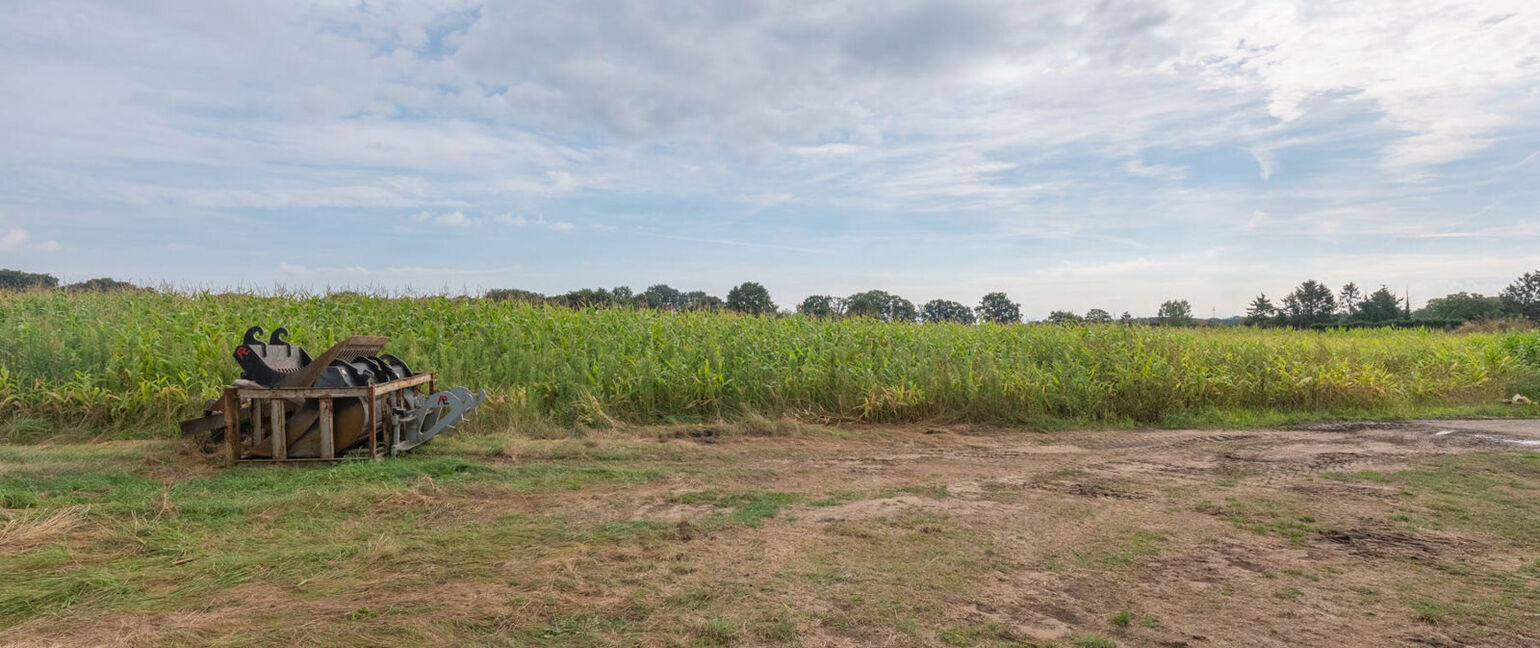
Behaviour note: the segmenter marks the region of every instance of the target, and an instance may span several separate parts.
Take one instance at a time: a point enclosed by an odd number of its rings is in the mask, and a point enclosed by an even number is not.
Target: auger
[[[404,452],[459,424],[485,397],[484,390],[473,393],[463,386],[437,392],[434,374],[413,372],[401,358],[381,352],[390,338],[377,336],[350,336],[314,359],[302,348],[289,342],[287,329],[277,328],[264,342],[262,327],[250,327],[232,354],[243,373],[217,400],[206,402],[204,416],[181,422],[183,434],[202,436],[211,450],[222,442],[231,461],[271,461],[334,460],[367,448],[367,456],[377,458]]]

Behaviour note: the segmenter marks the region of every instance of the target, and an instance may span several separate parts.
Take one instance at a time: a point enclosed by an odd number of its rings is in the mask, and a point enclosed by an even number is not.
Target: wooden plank
[[[369,436],[369,443],[371,459],[376,460],[380,459],[379,454],[377,409],[378,411],[378,397],[375,386],[368,387],[367,408],[368,412],[366,432]]]
[[[241,398],[318,398],[329,397],[336,398],[363,397],[372,392],[379,394],[388,393],[432,382],[434,378],[432,373],[421,373],[399,380],[363,387],[323,388],[240,388],[238,391]]]
[[[322,459],[335,459],[335,441],[333,431],[333,400],[329,398],[321,398],[319,402],[319,423],[320,443],[320,454]]]
[[[271,431],[270,435],[272,448],[272,458],[277,461],[287,460],[287,449],[286,420],[284,409],[285,403],[280,399],[273,399],[269,402],[271,409]]]
[[[224,412],[215,412],[197,418],[180,421],[180,428],[182,436],[189,436],[220,429],[226,426]]]
[[[290,463],[313,462],[336,462],[345,461],[345,458],[335,458],[331,459],[315,458],[293,458],[282,460],[276,460],[265,458],[249,458],[247,459],[241,459],[238,463],[246,464],[247,463]]]
[[[380,384],[375,386],[378,393],[389,393],[424,384],[431,384],[434,379],[434,374],[430,372],[413,375],[407,378]]]
[[[239,400],[236,389],[228,388],[223,393],[224,405],[225,431],[227,446],[227,460],[229,465],[233,466],[240,457],[241,449],[239,414]]]
[[[261,442],[263,438],[262,413],[262,408],[258,406],[256,401],[253,401],[250,415],[252,432],[251,433],[251,445],[256,448]]]

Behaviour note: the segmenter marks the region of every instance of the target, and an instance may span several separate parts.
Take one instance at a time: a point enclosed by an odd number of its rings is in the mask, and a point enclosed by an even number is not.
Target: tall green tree
[[[1004,292],[992,292],[984,296],[975,310],[980,321],[1004,324],[1017,323],[1021,321],[1020,303],[1012,302]]]
[[[1359,304],[1364,298],[1361,291],[1354,282],[1349,282],[1340,289],[1338,296],[1338,303],[1343,319],[1354,319],[1358,314],[1358,308]]]
[[[1416,317],[1420,319],[1433,319],[1467,321],[1494,319],[1500,317],[1504,311],[1501,298],[1484,296],[1478,293],[1459,292],[1429,300],[1425,306],[1417,311]]]
[[[831,318],[841,316],[844,312],[844,300],[828,295],[811,295],[803,300],[797,309],[800,314],[816,318]]]
[[[776,308],[766,288],[757,282],[745,282],[729,290],[725,306],[730,310],[751,315],[760,315],[774,313]]]
[[[592,289],[584,288],[549,298],[549,301],[572,308],[587,308],[611,306],[615,304],[614,296],[609,291],[602,288]]]
[[[926,303],[921,309],[921,319],[928,323],[953,322],[963,324],[975,324],[975,317],[972,311],[966,306],[955,301],[940,299],[935,299]]]
[[[1247,309],[1243,323],[1252,326],[1268,326],[1276,323],[1279,316],[1279,310],[1264,293],[1260,293],[1257,297],[1252,300]]]
[[[9,269],[0,269],[0,290],[17,291],[37,289],[49,289],[58,287],[59,280],[52,275],[41,273],[32,273]]]
[[[1290,325],[1300,328],[1307,328],[1314,324],[1333,321],[1336,310],[1335,298],[1330,288],[1312,279],[1304,281],[1284,299],[1282,309],[1285,313]]]
[[[723,305],[722,299],[697,290],[681,293],[679,297],[679,310],[700,311],[712,311],[721,309]]]
[[[1383,285],[1358,304],[1356,310],[1358,320],[1370,322],[1383,322],[1401,318],[1403,314],[1400,305],[1400,301],[1387,287]]]
[[[913,303],[901,297],[879,290],[871,290],[852,295],[845,300],[845,315],[855,317],[868,317],[890,322],[914,322],[918,315]]]
[[[1162,303],[1159,308],[1157,315],[1163,324],[1176,326],[1185,326],[1193,323],[1192,308],[1188,300],[1182,299],[1180,300],[1169,300]]]
[[[1083,318],[1071,311],[1063,310],[1056,310],[1051,312],[1045,321],[1057,324],[1068,324],[1081,322]]]
[[[1109,323],[1113,321],[1111,314],[1106,310],[1098,308],[1093,308],[1088,310],[1084,317],[1085,322],[1098,323]]]
[[[1499,294],[1505,314],[1540,321],[1540,269],[1532,272],[1528,272],[1507,287]]]
[[[683,310],[683,304],[680,291],[665,284],[657,284],[647,288],[644,292],[636,296],[639,304],[648,308],[660,310]]]

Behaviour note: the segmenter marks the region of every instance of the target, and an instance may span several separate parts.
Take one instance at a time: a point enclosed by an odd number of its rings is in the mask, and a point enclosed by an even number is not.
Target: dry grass
[[[0,490],[30,529],[57,517],[53,533],[0,557],[0,631],[8,645],[610,646],[1162,646],[1224,642],[1252,645],[1477,645],[1518,648],[1540,640],[1540,527],[1540,456],[1437,426],[1244,432],[1163,431],[1038,434],[965,427],[832,430],[760,423],[707,436],[688,434],[711,426],[611,429],[558,439],[453,434],[401,459],[317,468],[261,467],[170,475],[167,444],[5,448]],[[94,525],[92,537],[57,530],[69,522]]]
[[[84,524],[84,515],[89,508],[85,506],[68,506],[51,512],[45,511],[11,510],[0,509],[0,519],[5,520],[0,526],[0,556],[16,554],[56,540]]]

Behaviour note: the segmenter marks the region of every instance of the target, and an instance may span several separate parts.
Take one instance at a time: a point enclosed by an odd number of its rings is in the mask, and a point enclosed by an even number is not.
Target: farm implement
[[[373,458],[402,453],[457,425],[485,398],[485,391],[473,393],[462,386],[438,392],[433,372],[415,372],[393,354],[381,354],[389,338],[377,336],[354,336],[340,342],[315,358],[287,340],[288,330],[279,327],[264,341],[262,327],[251,327],[233,353],[243,375],[217,399],[206,404],[204,416],[181,422],[184,435],[205,435],[216,449],[222,441],[230,462],[330,461],[350,452],[365,452]]]

